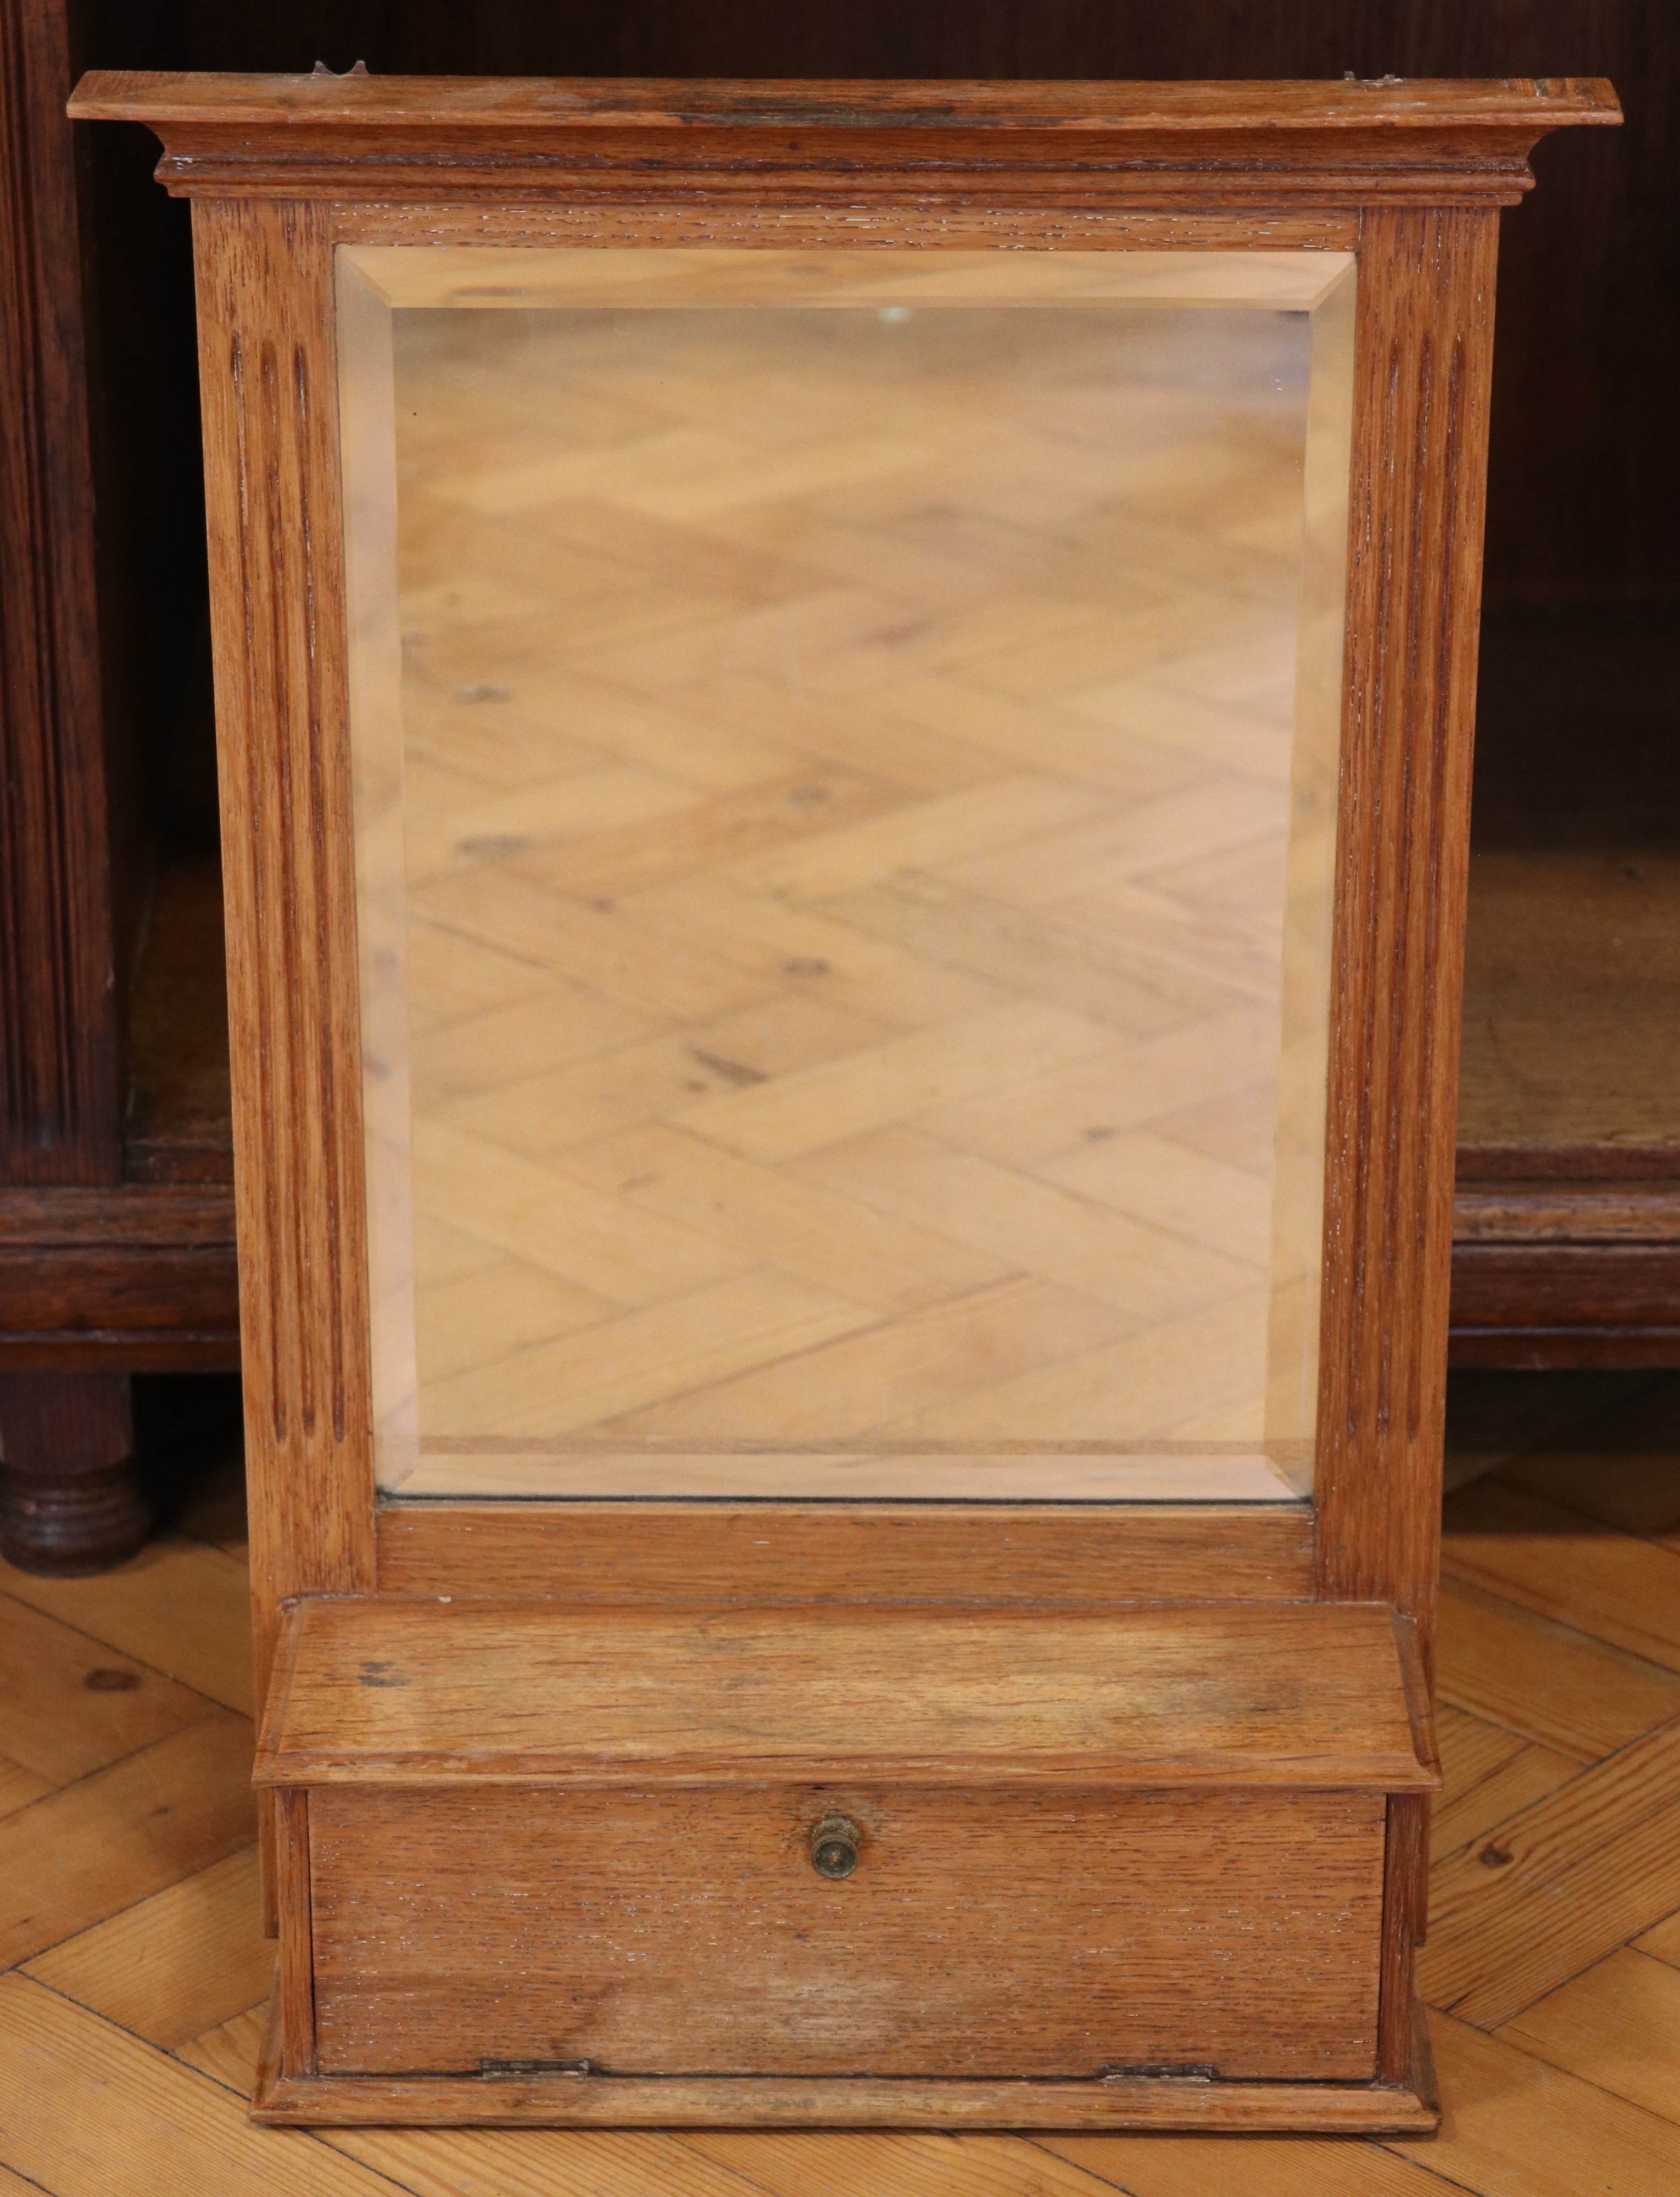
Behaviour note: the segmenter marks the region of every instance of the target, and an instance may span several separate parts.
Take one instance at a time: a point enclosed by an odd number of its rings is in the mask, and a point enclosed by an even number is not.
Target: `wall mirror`
[[[1333,853],[1353,381],[1353,254],[558,250],[349,246],[338,260],[378,1483],[412,1495],[1277,1501],[1310,1488],[1317,1377]]]
[[[91,77],[72,112],[154,126],[167,187],[194,200],[226,880],[265,1883],[279,1977],[253,2110],[267,2121],[1429,2130],[1438,2111],[1413,1986],[1437,1761],[1430,1700],[1474,655],[1498,222],[1546,130],[1618,119],[1602,83],[1081,85],[644,84],[341,78]]]

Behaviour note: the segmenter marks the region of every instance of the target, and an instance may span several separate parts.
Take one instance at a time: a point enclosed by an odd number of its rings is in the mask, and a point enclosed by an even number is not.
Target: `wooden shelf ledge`
[[[1184,1785],[1413,1793],[1436,1790],[1440,1779],[1407,1624],[1376,1604],[1184,1605],[1115,1611],[611,1608],[321,1597],[291,1605],[259,1746],[256,1777],[261,1786],[518,1784],[647,1787],[760,1783],[1065,1783],[1127,1788]]]

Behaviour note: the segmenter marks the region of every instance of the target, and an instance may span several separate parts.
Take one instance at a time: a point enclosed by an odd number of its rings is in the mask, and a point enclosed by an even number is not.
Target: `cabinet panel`
[[[601,1793],[526,1788],[491,1791],[315,1790],[310,1800],[318,2065],[322,2074],[505,2072],[516,2067],[619,2073],[1082,2078],[1138,2069],[1368,2082],[1374,2072],[1385,1806],[1376,1793],[1016,1793],[805,1788]],[[813,1864],[813,1832],[837,1816],[859,1831],[855,1871],[831,1881]]]

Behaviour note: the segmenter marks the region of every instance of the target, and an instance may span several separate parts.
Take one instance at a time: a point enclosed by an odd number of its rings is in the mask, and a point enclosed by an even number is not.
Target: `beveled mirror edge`
[[[1267,1503],[1310,1496],[1321,1251],[1330,870],[1332,852],[1345,588],[1355,258],[1351,252],[663,250],[654,242],[618,250],[338,246],[346,525],[354,581],[364,463],[384,482],[391,467],[381,454],[368,454],[354,424],[366,415],[390,423],[391,390],[356,400],[363,380],[389,380],[391,310],[670,303],[808,304],[814,275],[826,281],[819,304],[912,301],[960,309],[969,304],[1185,304],[1306,312],[1315,374],[1335,377],[1309,453],[1308,507],[1318,523],[1302,537],[1313,600],[1323,616],[1301,631],[1301,664],[1312,672],[1296,713],[1310,755],[1295,792],[1289,992],[1304,1005],[1299,1035],[1312,1057],[1302,1064],[1309,1132],[1279,1135],[1296,1162],[1283,1173],[1275,1202],[1299,1286],[1273,1288],[1272,1354],[1276,1371],[1260,1439],[1215,1444],[1186,1468],[1176,1454],[1185,1444],[1121,1441],[1110,1455],[1037,1460],[1044,1481],[1036,1492],[1022,1460],[988,1455],[912,1461],[898,1446],[854,1442],[843,1459],[786,1446],[775,1463],[797,1476],[779,1490],[771,1485],[769,1459],[614,1453],[611,1442],[547,1464],[441,1442],[450,1456],[424,1458],[416,1445],[413,1264],[386,1224],[407,1203],[402,1174],[407,1123],[392,1136],[373,1116],[401,1099],[407,1037],[386,1012],[390,998],[370,978],[375,959],[388,973],[401,968],[401,842],[390,893],[368,899],[371,818],[364,814],[368,744],[358,728],[354,746],[364,911],[377,914],[388,897],[397,930],[361,949],[364,992],[380,989],[380,1029],[369,1037],[376,1071],[367,1088],[370,1248],[374,1257],[374,1421],[381,1491],[420,1497],[556,1501],[779,1499]],[[400,733],[379,735],[387,776],[401,778]],[[387,606],[386,670],[396,670],[395,600]],[[613,1486],[633,1462],[640,1467],[636,1486]],[[352,658],[365,622],[352,605]],[[1316,311],[1335,299],[1324,332]]]
[[[838,243],[815,249],[740,246],[667,246],[651,241],[623,245],[339,245],[339,257],[394,310],[455,308],[528,310],[582,307],[663,307],[681,304],[844,307],[901,304],[990,307],[1092,304],[1312,312],[1354,268],[1353,252],[1080,250],[1046,243],[1008,252]],[[493,258],[515,279],[492,287],[482,280]],[[519,254],[517,267],[504,265],[510,251]]]

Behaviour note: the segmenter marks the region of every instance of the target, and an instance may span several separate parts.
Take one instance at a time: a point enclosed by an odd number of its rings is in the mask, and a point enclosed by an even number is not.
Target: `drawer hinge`
[[[1115,2084],[1144,2080],[1207,2084],[1218,2080],[1218,2070],[1212,2065],[1200,2063],[1146,2063],[1124,2066],[1105,2066],[1097,2070],[1099,2081]]]
[[[486,2058],[480,2060],[478,2072],[481,2078],[497,2078],[540,2076],[591,2077],[599,2072],[588,2058],[565,2061],[538,2060],[501,2060]]]

